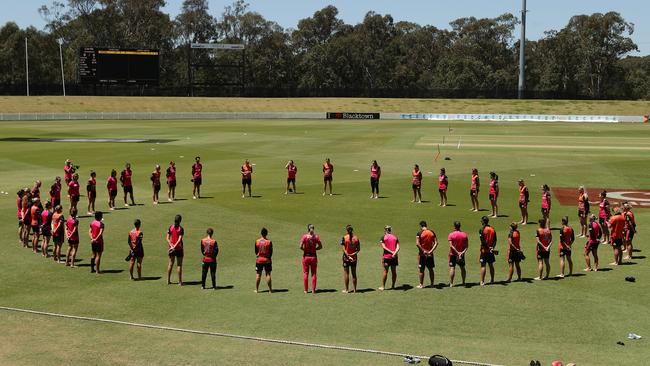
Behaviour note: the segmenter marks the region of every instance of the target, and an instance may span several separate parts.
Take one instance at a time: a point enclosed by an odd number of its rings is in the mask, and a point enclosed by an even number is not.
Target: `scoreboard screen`
[[[79,62],[79,78],[81,83],[98,84],[157,84],[159,80],[159,58],[160,54],[158,50],[126,49],[120,49],[87,47],[80,49]]]

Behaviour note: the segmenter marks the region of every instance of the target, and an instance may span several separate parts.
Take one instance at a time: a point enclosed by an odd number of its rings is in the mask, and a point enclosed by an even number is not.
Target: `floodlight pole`
[[[28,52],[28,40],[26,36],[25,39],[25,53],[26,73],[26,95],[29,96],[30,96],[29,82],[29,71]]]
[[[66,94],[65,84],[64,69],[64,65],[62,51],[62,47],[63,39],[59,39],[58,42],[59,43],[60,59],[61,70],[62,82],[63,95],[65,98]]]
[[[525,47],[526,40],[525,42],[526,34],[525,36],[526,28],[526,0],[522,0],[521,21],[520,49],[519,56],[519,71],[518,94],[518,99],[525,99]]]

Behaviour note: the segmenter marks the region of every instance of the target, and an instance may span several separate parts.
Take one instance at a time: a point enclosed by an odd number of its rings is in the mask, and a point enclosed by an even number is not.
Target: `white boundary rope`
[[[269,343],[299,346],[306,347],[354,352],[369,353],[388,356],[404,357],[408,356],[417,357],[424,361],[428,360],[429,356],[418,356],[402,353],[352,347],[333,345],[328,345],[304,342],[285,340],[266,338],[232,334],[180,328],[131,322],[116,320],[62,314],[32,310],[0,306],[0,310],[60,318],[103,323],[122,325],[151,329],[161,330],[185,333],[246,340]],[[453,363],[477,366],[502,366],[486,363],[458,360],[451,360]]]

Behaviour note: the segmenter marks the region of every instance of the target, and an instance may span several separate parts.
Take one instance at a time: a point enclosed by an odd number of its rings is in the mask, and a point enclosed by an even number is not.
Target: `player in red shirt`
[[[624,243],[627,251],[626,256],[622,259],[628,260],[632,260],[633,246],[633,239],[636,232],[636,224],[634,215],[628,202],[623,203],[625,221],[624,236]]]
[[[517,281],[521,281],[521,270],[520,263],[525,257],[521,249],[520,242],[520,233],[517,228],[517,223],[513,222],[510,225],[510,231],[508,237],[508,242],[509,244],[507,257],[509,266],[507,282],[511,282],[514,270],[513,266],[516,268],[517,276]]]
[[[78,181],[79,177],[78,173],[74,173],[72,180],[68,185],[68,195],[70,199],[70,213],[72,209],[72,208],[77,209],[77,205],[79,201],[80,197],[80,185]]]
[[[495,249],[497,242],[497,238],[496,231],[489,224],[489,218],[486,216],[482,216],[481,221],[482,226],[479,230],[480,246],[480,251],[479,262],[481,267],[480,272],[480,285],[485,286],[486,264],[488,265],[490,273],[490,284],[494,283],[494,267],[493,263],[495,262]]]
[[[546,268],[546,274],[542,279],[548,279],[550,271],[550,265],[549,261],[550,253],[550,248],[552,244],[552,235],[550,230],[547,226],[547,220],[543,218],[539,220],[539,226],[536,232],[536,241],[537,247],[536,251],[538,263],[538,275],[534,280],[541,280],[543,271],[544,263]]]
[[[353,291],[351,292],[356,293],[357,287],[357,273],[356,271],[358,259],[357,255],[361,251],[359,238],[354,234],[352,225],[346,225],[346,235],[343,236],[341,240],[342,252],[342,262],[344,273],[344,283],[345,289],[341,292],[348,293],[349,291],[349,282],[350,272],[352,273]]]
[[[73,166],[72,162],[70,159],[66,159],[64,167],[64,181],[67,187],[72,180],[73,175],[76,171],[75,166]]]
[[[121,173],[119,179],[121,184],[123,188],[124,196],[124,204],[127,208],[129,205],[127,202],[127,195],[130,195],[131,205],[135,206],[133,191],[132,178],[133,172],[132,172],[130,163],[126,163],[125,168]]]
[[[610,208],[610,204],[606,197],[607,197],[607,191],[602,191],[599,196],[600,201],[599,202],[599,222],[603,231],[603,243],[610,244],[610,234],[608,224],[611,215]]]
[[[420,221],[420,230],[416,235],[416,246],[418,249],[418,273],[419,283],[416,288],[424,288],[424,274],[425,268],[428,270],[430,282],[430,287],[434,287],[434,269],[435,265],[434,256],[434,252],[438,245],[437,236],[433,230],[428,229],[426,221]]]
[[[614,256],[614,262],[610,263],[610,265],[619,265],[622,263],[622,259],[624,240],[625,218],[619,207],[614,207],[614,215],[612,215],[607,224],[609,228],[611,239],[611,244],[613,248]]]
[[[491,205],[492,214],[491,215],[492,218],[498,218],[498,203],[499,188],[498,175],[494,172],[490,172],[489,193],[489,198]]]
[[[61,183],[61,179],[60,177],[56,177],[54,182],[51,187],[49,192],[50,196],[50,200],[53,208],[61,204],[61,192],[62,188]]]
[[[200,156],[195,156],[195,162],[192,167],[193,196],[193,200],[194,199],[200,198],[200,187],[202,183],[202,165],[200,162]]]
[[[154,170],[151,175],[150,179],[152,183],[152,192],[153,190],[152,200],[154,205],[158,205],[159,201],[159,192],[161,188],[161,181],[160,183],[161,175],[161,169],[160,165],[157,164]]]
[[[245,198],[246,187],[248,187],[248,197],[252,197],[251,189],[253,168],[248,159],[246,159],[240,170],[242,178],[242,198]]]
[[[445,167],[440,169],[440,174],[438,180],[438,186],[440,198],[440,202],[439,206],[444,207],[446,207],[447,203],[448,176],[447,178],[446,173]]]
[[[96,191],[96,175],[95,171],[91,171],[89,179],[88,179],[86,188],[88,200],[88,205],[87,209],[88,215],[94,214],[95,208],[95,202],[97,194]]]
[[[40,228],[41,210],[42,212],[40,201],[36,198],[34,198],[32,204],[30,208],[30,223],[32,234],[32,249],[34,253],[38,252],[40,233]]]
[[[293,161],[294,160],[289,160],[285,167],[287,171],[287,183],[285,193],[286,195],[289,192],[297,193],[295,180],[296,182],[296,176],[298,168],[296,166]],[[292,184],[293,188],[289,188]]]
[[[23,241],[25,226],[26,226],[23,221],[23,210],[22,203],[24,194],[25,196],[25,191],[21,188],[17,193],[16,202],[17,208],[18,230],[19,243],[23,245]]]
[[[52,216],[53,212],[51,210],[52,206],[50,201],[46,201],[45,205],[45,209],[41,213],[41,223],[40,230],[42,238],[41,249],[42,256],[46,258],[48,257],[48,248],[51,237],[51,228]]]
[[[40,200],[41,200],[40,193],[40,188],[42,184],[40,180],[36,180],[31,190],[32,198],[37,198]]]
[[[24,188],[21,198],[20,221],[22,223],[21,228],[21,240],[24,248],[28,246],[31,223],[30,210],[32,205],[31,198],[31,193],[28,188]]]
[[[166,174],[168,189],[168,201],[170,202],[174,200],[175,199],[176,177],[176,170],[175,163],[174,161],[170,161],[168,168],[166,170]]]
[[[478,171],[477,167],[472,169],[471,179],[470,194],[472,205],[471,211],[475,212],[479,212],[479,204],[478,197],[480,189],[480,180]]]
[[[370,173],[371,195],[370,199],[379,199],[379,182],[381,175],[381,168],[378,164],[376,160],[373,160],[372,164],[371,162]]]
[[[580,235],[577,237],[583,238],[587,236],[588,226],[588,222],[589,208],[590,204],[588,195],[584,187],[585,186],[580,186],[578,190],[578,215],[580,222],[580,228],[581,226]]]
[[[256,240],[254,247],[256,258],[256,282],[255,293],[259,293],[259,285],[261,280],[262,272],[263,270],[265,272],[267,285],[269,289],[269,293],[273,293],[272,286],[272,260],[273,248],[272,241],[268,237],[268,230],[265,228],[261,228],[261,237]]]
[[[327,187],[329,184],[329,191],[330,191],[329,195],[332,196],[332,184],[334,167],[331,163],[329,158],[326,158],[324,163],[323,164],[322,168],[324,185],[323,190],[323,196],[325,196]]]
[[[65,218],[62,213],[63,209],[62,209],[61,205],[55,206],[54,212],[52,216],[51,227],[52,240],[54,244],[53,253],[53,260],[56,262],[60,262],[61,247],[64,241],[65,237]],[[76,209],[71,211],[71,215],[74,213],[76,216]]]
[[[560,275],[557,276],[563,279],[564,275],[565,263],[565,257],[569,265],[569,271],[568,276],[571,276],[573,271],[573,264],[571,255],[572,253],[572,245],[575,239],[574,232],[573,228],[568,225],[569,219],[567,215],[562,218],[562,227],[560,233],[560,238],[558,248],[560,259]]]
[[[461,223],[458,221],[454,221],[454,231],[448,235],[448,241],[450,246],[450,250],[448,256],[448,264],[450,269],[449,274],[449,286],[454,287],[455,267],[457,265],[461,268],[462,285],[465,285],[466,281],[465,258],[465,254],[468,248],[468,242],[469,242],[467,233],[461,231]]]
[[[114,210],[115,208],[115,199],[117,195],[117,173],[115,169],[112,169],[111,174],[108,178],[107,180],[107,184],[106,184],[108,192],[108,205],[110,210]]]
[[[415,164],[412,171],[412,182],[413,200],[410,202],[415,202],[420,203],[422,202],[421,193],[422,173],[420,169],[418,164]]]
[[[66,266],[75,267],[76,254],[78,249],[79,239],[79,233],[78,228],[79,222],[77,218],[77,211],[75,210],[71,212],[70,216],[66,222],[65,220],[66,235],[69,247],[67,252],[65,264]]]
[[[90,224],[89,235],[91,242],[92,253],[91,262],[91,273],[102,274],[100,267],[101,263],[101,259],[104,249],[104,242],[103,238],[104,230],[104,225],[102,221],[103,217],[103,213],[101,211],[97,211],[94,216],[95,216],[94,221]]]
[[[541,212],[544,220],[546,221],[545,226],[550,228],[550,213],[552,201],[550,188],[547,184],[543,184],[541,188],[542,189],[541,206]]]
[[[141,230],[141,220],[137,218],[134,222],[134,229],[131,230],[128,235],[129,253],[128,260],[129,258],[129,272],[131,280],[136,280],[133,275],[134,264],[137,268],[137,280],[141,280],[142,267],[142,263],[144,255],[143,242],[143,234]]]
[[[381,281],[381,285],[377,290],[384,291],[389,268],[391,271],[391,289],[395,288],[397,278],[398,254],[400,247],[398,237],[393,234],[391,226],[386,225],[384,229],[384,234],[380,239],[380,244],[383,250],[383,259],[382,257],[383,271]]]
[[[583,271],[598,271],[598,254],[597,250],[602,236],[602,229],[595,215],[591,214],[589,218],[590,223],[588,229],[588,240],[585,246],[584,256],[587,266]],[[590,251],[594,258],[594,267],[591,266],[589,255]]]
[[[176,259],[177,262],[177,267],[178,281],[179,286],[183,286],[182,277],[182,267],[184,254],[183,245],[184,228],[180,225],[182,220],[181,215],[175,215],[174,224],[169,227],[166,238],[168,245],[168,252],[169,260],[167,270],[167,285],[171,284],[171,273]]]
[[[314,233],[314,224],[308,224],[307,227],[308,232],[301,237],[300,244],[300,248],[303,252],[302,262],[303,274],[303,285],[305,294],[309,293],[308,281],[309,275],[311,271],[311,290],[312,294],[316,294],[317,274],[317,251],[322,249],[322,244],[318,235]]]
[[[518,224],[526,225],[528,220],[528,212],[527,208],[529,201],[529,191],[523,179],[519,179],[518,182],[519,186],[518,191],[519,189],[519,205],[521,213],[521,220]]]
[[[202,281],[201,279],[202,289],[206,289],[206,279],[208,271],[210,272],[213,291],[217,289],[216,282],[217,256],[219,252],[218,242],[212,237],[214,232],[212,228],[208,228],[206,231],[207,236],[201,240],[200,247],[203,256],[202,263]]]

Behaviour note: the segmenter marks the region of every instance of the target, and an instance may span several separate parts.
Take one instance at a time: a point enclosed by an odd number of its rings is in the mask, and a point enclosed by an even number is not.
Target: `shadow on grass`
[[[203,283],[200,281],[184,281],[183,284],[185,286],[193,286],[200,285]]]
[[[113,269],[109,270],[101,270],[102,274],[115,274],[124,272],[124,270],[120,269],[118,270]]]
[[[630,265],[635,265],[638,263],[634,262],[623,262],[619,265],[625,266]]]
[[[376,290],[372,288],[365,288],[363,289],[357,289],[356,292],[359,293],[364,293],[373,292]]]
[[[596,271],[599,272],[607,272],[612,271],[612,268],[600,268]]]
[[[632,256],[632,259],[646,259],[646,256]]]
[[[334,293],[338,291],[335,289],[317,289],[316,291],[317,295],[319,293]]]
[[[399,286],[398,286],[391,290],[406,291],[413,289],[413,286],[412,286],[408,284],[403,284]]]
[[[224,286],[217,286],[216,289],[219,290],[224,290],[233,289],[234,287],[234,285],[228,285]]]
[[[146,277],[142,277],[137,281],[154,281],[159,280],[163,277],[159,276],[144,276]]]

